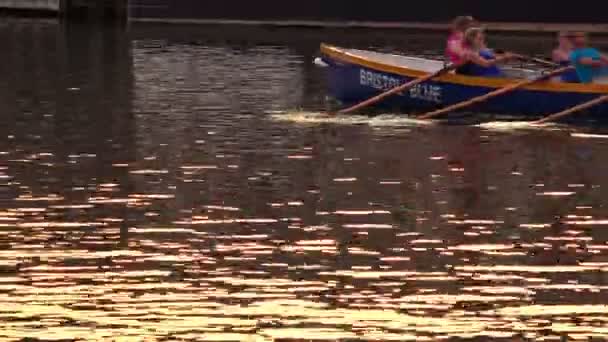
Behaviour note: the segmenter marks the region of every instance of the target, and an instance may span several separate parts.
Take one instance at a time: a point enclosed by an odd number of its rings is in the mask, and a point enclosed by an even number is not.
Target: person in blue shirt
[[[596,49],[588,46],[587,35],[583,32],[577,32],[572,35],[572,43],[574,48],[570,55],[570,61],[575,68],[580,82],[583,83],[592,83],[594,79],[602,74],[602,68],[608,66],[608,57]]]
[[[486,45],[484,32],[482,28],[475,27],[468,29],[465,33],[464,40],[466,52],[463,55],[463,65],[456,70],[456,73],[473,76],[488,77],[504,77],[504,74],[497,64],[510,59],[516,58],[514,54],[506,53],[500,56],[495,55],[492,50],[488,49]]]

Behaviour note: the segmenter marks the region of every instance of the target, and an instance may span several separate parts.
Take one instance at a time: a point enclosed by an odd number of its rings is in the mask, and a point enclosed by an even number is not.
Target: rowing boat
[[[327,67],[329,88],[330,95],[343,104],[353,104],[363,101],[406,82],[437,71],[445,66],[443,61],[353,49],[347,49],[321,44],[321,63]],[[388,98],[376,105],[380,107],[408,111],[421,111],[444,107],[473,98],[527,79],[539,77],[543,71],[520,68],[505,68],[506,78],[490,78],[469,76],[449,73],[418,85],[405,92]],[[468,108],[468,112],[481,112],[533,117],[555,113],[591,100],[599,96],[608,94],[608,86],[604,79],[592,84],[566,83],[551,79],[529,85]],[[608,114],[608,104],[602,104],[588,110],[587,115],[596,116],[602,113]]]

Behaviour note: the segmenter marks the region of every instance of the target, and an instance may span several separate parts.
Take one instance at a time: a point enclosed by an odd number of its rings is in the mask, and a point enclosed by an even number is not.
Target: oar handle
[[[419,117],[421,119],[430,119],[438,116],[444,114],[470,106],[474,104],[482,102],[517,89],[552,77],[573,69],[572,67],[562,67],[539,77],[534,79],[521,81],[496,90],[463,102],[457,103],[453,105],[427,113],[426,113]]]
[[[337,114],[346,114],[360,109],[378,102],[389,96],[409,89],[419,84],[427,81],[439,76],[456,68],[460,65],[452,64],[445,67],[438,71],[413,80],[404,84],[400,85],[360,103],[351,107],[338,111]]]

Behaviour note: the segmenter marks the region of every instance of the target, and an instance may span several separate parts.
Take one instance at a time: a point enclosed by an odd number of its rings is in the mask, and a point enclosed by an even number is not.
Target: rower
[[[572,64],[576,69],[576,72],[581,83],[592,83],[594,79],[602,74],[602,68],[608,66],[608,56],[595,49],[588,46],[587,35],[583,32],[577,32],[572,35],[573,50],[570,55],[570,60]]]
[[[565,67],[571,65],[570,59],[570,55],[573,50],[573,46],[571,40],[570,33],[563,31],[558,34],[558,46],[553,50],[552,54],[552,58],[553,62]],[[578,76],[575,70],[563,73],[559,78],[562,82],[576,83],[579,82]]]
[[[570,55],[573,49],[570,34],[567,32],[563,31],[559,33],[557,38],[558,46],[553,50],[552,54],[552,58],[553,62],[557,63],[563,66],[566,66],[570,64]]]
[[[492,77],[504,77],[502,70],[496,64],[516,57],[512,54],[507,52],[498,57],[489,49],[486,47],[485,36],[483,29],[475,27],[469,29],[465,32],[464,43],[466,45],[465,52],[463,56],[463,60],[464,64],[456,70],[457,73],[471,76]]]
[[[470,16],[459,16],[453,20],[452,25],[450,36],[449,36],[447,41],[445,53],[448,61],[453,64],[459,64],[462,60],[465,48],[463,43],[464,41],[464,32],[475,24],[475,19]]]

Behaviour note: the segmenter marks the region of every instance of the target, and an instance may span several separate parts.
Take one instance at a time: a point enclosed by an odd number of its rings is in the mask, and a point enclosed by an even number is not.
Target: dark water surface
[[[128,31],[61,26],[55,22],[4,21],[0,26],[4,48],[0,55],[0,118],[0,340],[233,341],[312,340],[316,341],[499,340],[603,340],[608,338],[608,211],[608,129],[570,126],[523,130],[507,125],[423,125],[395,116],[332,118],[314,114],[325,107],[324,71],[311,64],[321,41],[428,55],[440,54],[442,35],[359,31],[345,33],[329,30],[272,30],[220,27],[134,26]],[[551,48],[552,37],[499,37],[492,42],[507,49],[541,54]]]

